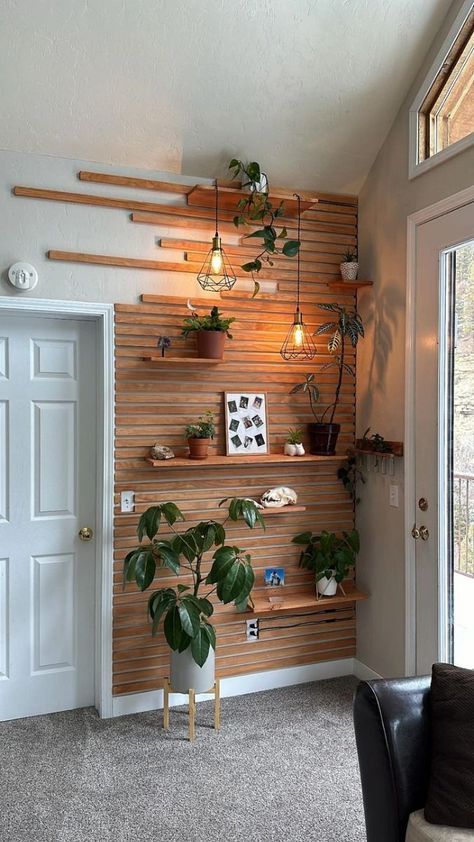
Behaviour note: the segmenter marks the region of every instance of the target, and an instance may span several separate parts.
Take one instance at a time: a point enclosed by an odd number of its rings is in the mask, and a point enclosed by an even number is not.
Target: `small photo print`
[[[237,404],[235,400],[229,400],[228,403],[228,409],[230,413],[234,413],[237,412]]]
[[[242,442],[239,436],[237,435],[234,436],[230,438],[235,448],[239,448],[242,446]]]
[[[249,436],[245,436],[244,443],[244,448],[247,449],[251,447],[253,440],[253,438]]]
[[[262,434],[257,434],[255,437],[255,441],[258,446],[261,447],[265,445],[265,440]]]
[[[245,428],[248,429],[253,426],[253,423],[249,416],[246,416],[242,418],[242,422],[243,422]]]
[[[256,396],[253,402],[252,407],[256,409],[260,409],[262,405],[262,401],[263,401],[262,397],[258,396]]]
[[[265,586],[270,587],[279,587],[284,586],[285,582],[285,572],[284,568],[266,568],[264,571],[264,582]]]
[[[232,419],[230,422],[229,426],[229,430],[233,431],[231,432],[235,432],[238,430],[239,426],[239,420],[237,419]]]
[[[264,423],[262,419],[259,415],[256,415],[252,417],[252,421],[253,423],[257,428],[263,426]]]
[[[239,408],[242,409],[247,409],[248,407],[249,400],[248,397],[244,396],[241,396],[240,399],[239,404]]]

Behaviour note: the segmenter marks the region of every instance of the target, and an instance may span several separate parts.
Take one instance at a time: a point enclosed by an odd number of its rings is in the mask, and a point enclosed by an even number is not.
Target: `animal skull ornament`
[[[289,505],[295,505],[297,502],[297,495],[295,491],[288,487],[277,487],[268,490],[261,496],[261,504],[266,508],[277,508]]]

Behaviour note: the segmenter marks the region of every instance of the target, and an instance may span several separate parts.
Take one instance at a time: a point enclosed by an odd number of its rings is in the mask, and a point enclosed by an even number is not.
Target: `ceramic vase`
[[[196,693],[203,693],[213,688],[215,681],[215,654],[214,649],[210,647],[208,657],[203,666],[201,667],[195,662],[190,647],[180,653],[172,650],[171,654],[170,677],[171,690],[178,693],[188,693],[189,689],[194,689]]]

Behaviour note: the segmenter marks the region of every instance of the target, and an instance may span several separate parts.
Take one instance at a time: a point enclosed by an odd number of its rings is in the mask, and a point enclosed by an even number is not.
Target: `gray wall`
[[[472,147],[411,181],[408,180],[408,110],[462,3],[455,1],[381,149],[360,194],[359,236],[360,276],[374,281],[374,289],[359,296],[359,308],[367,327],[367,339],[360,344],[358,356],[357,397],[357,426],[360,435],[369,426],[389,440],[404,440],[406,256],[407,216],[473,184],[474,168],[474,151]],[[371,599],[358,609],[358,658],[383,676],[404,674],[405,618],[404,538],[406,529],[411,529],[412,523],[404,523],[403,504],[403,464],[398,464],[395,478],[371,473],[361,491],[362,501],[357,510],[357,523],[361,532],[362,550],[358,567],[358,583],[370,591]],[[400,485],[400,508],[389,507],[389,485],[394,482]]]

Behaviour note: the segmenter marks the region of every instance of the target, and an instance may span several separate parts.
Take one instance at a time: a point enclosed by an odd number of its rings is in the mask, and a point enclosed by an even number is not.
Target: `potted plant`
[[[333,359],[321,366],[320,373],[335,367],[337,374],[337,380],[334,400],[319,416],[316,412],[316,406],[320,397],[320,391],[315,382],[315,374],[307,374],[303,383],[298,384],[291,389],[290,394],[305,392],[308,396],[311,410],[316,422],[308,425],[310,440],[310,450],[312,454],[323,455],[334,455],[341,424],[334,423],[335,414],[339,401],[343,375],[345,373],[355,376],[354,368],[345,361],[348,341],[352,348],[356,348],[359,338],[364,336],[364,330],[361,317],[355,310],[351,311],[342,306],[335,303],[330,304],[317,304],[320,308],[334,313],[336,318],[323,324],[315,331],[315,335],[331,333],[328,343],[328,350]]]
[[[240,199],[237,205],[238,212],[234,217],[233,221],[235,226],[257,226],[257,230],[245,236],[245,240],[254,238],[262,240],[262,251],[252,260],[240,266],[245,272],[258,273],[262,268],[264,261],[268,266],[273,266],[273,258],[280,253],[289,258],[296,256],[300,247],[300,242],[287,237],[287,229],[283,226],[279,231],[275,226],[275,221],[284,214],[284,202],[282,201],[275,207],[268,197],[268,181],[266,174],[262,172],[258,162],[250,162],[246,164],[237,159],[232,159],[229,164],[229,168],[233,173],[233,177],[243,176],[242,185],[242,190],[248,190],[248,195],[244,198]],[[258,292],[259,286],[256,281],[254,295]]]
[[[342,537],[338,537],[334,532],[323,531],[318,535],[314,535],[310,532],[301,533],[292,538],[293,543],[304,546],[299,559],[300,566],[310,570],[315,574],[317,593],[327,597],[336,595],[338,584],[345,596],[342,582],[347,576],[351,568],[355,567],[356,557],[360,548],[359,532],[355,529],[349,532],[343,532]]]
[[[229,330],[229,326],[235,321],[235,317],[223,317],[217,306],[213,306],[209,314],[200,317],[197,312],[192,312],[192,314],[184,319],[182,331],[182,335],[186,338],[191,334],[195,333],[197,342],[197,354],[199,358],[214,359],[221,359],[223,355],[225,340],[225,336],[232,340],[232,336]]]
[[[189,449],[189,458],[194,459],[206,459],[208,454],[209,445],[215,434],[215,424],[213,412],[208,410],[204,415],[199,417],[198,421],[187,425],[185,429],[185,434],[188,441]]]
[[[305,451],[302,442],[302,430],[298,428],[294,429],[290,428],[288,432],[284,448],[284,453],[291,456],[300,455],[304,455]]]
[[[183,569],[191,578],[191,583],[157,588],[148,599],[148,612],[152,625],[152,634],[156,635],[162,620],[165,638],[171,650],[171,686],[174,691],[187,693],[191,687],[198,693],[210,689],[214,683],[214,654],[216,643],[215,629],[209,620],[213,613],[213,606],[209,598],[213,593],[224,604],[234,602],[239,610],[245,610],[251,600],[250,595],[255,578],[251,563],[251,556],[239,547],[226,544],[226,533],[223,525],[214,520],[204,521],[180,533],[173,527],[177,520],[185,520],[182,513],[174,502],[166,502],[147,509],[140,517],[137,532],[140,543],[146,535],[149,542],[132,549],[125,558],[123,567],[124,583],[135,581],[140,591],[145,591],[153,582],[157,569],[166,568],[178,577]],[[265,529],[264,521],[255,503],[250,500],[234,498],[229,502],[227,520],[237,521],[243,519],[250,529],[259,524]],[[158,531],[163,520],[174,534],[171,539],[158,539]],[[205,556],[212,552],[211,569],[206,576],[203,571]]]
[[[348,248],[346,252],[344,253],[342,262],[340,264],[341,277],[346,281],[352,282],[356,280],[358,275],[359,265],[357,258],[357,253],[355,249]]]

